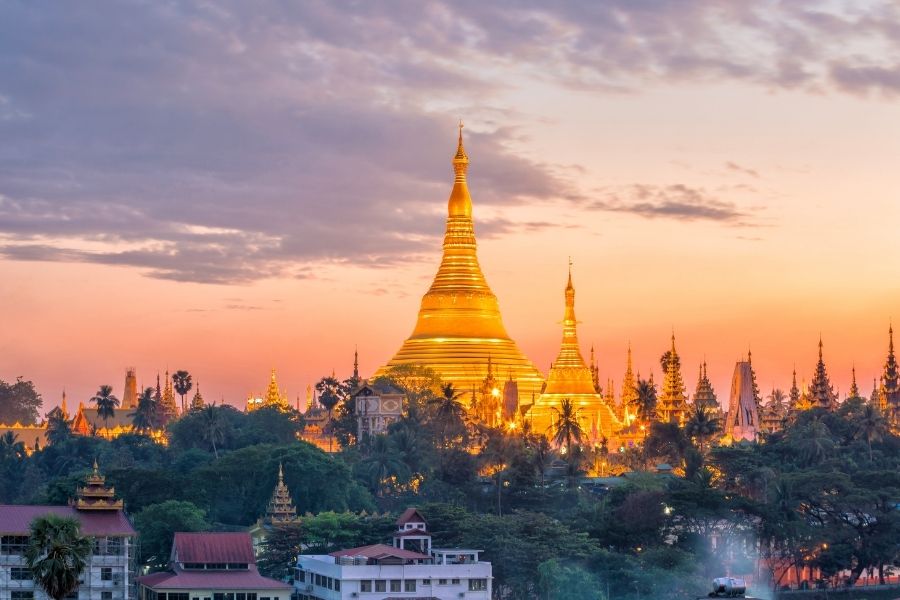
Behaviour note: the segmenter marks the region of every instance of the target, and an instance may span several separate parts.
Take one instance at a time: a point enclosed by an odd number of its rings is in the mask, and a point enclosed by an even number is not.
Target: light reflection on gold
[[[376,372],[376,376],[385,374],[388,368],[401,365],[417,364],[429,367],[461,391],[480,387],[487,376],[489,356],[499,373],[507,374],[517,382],[520,401],[540,391],[543,381],[542,375],[508,335],[503,324],[497,299],[489,287],[481,270],[477,257],[471,199],[466,178],[469,159],[463,145],[461,124],[458,147],[452,162],[455,176],[448,204],[448,214],[441,264],[430,288],[423,298],[414,331],[391,360]]]

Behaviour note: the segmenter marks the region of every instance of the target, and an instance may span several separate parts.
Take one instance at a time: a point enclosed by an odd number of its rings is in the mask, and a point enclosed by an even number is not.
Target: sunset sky
[[[0,7],[0,380],[33,379],[50,410],[66,387],[71,403],[88,399],[101,383],[121,394],[126,367],[136,366],[140,384],[154,385],[157,371],[187,369],[207,399],[242,405],[248,392],[263,390],[272,366],[292,399],[324,374],[349,375],[356,345],[363,377],[387,361],[412,330],[420,299],[438,266],[458,119],[464,119],[480,261],[500,304],[509,333],[544,373],[558,350],[568,256],[572,256],[583,353],[595,344],[602,374],[620,385],[629,340],[640,373],[656,372],[674,328],[691,393],[704,356],[719,400],[727,400],[734,363],[751,348],[760,386],[789,388],[792,368],[809,381],[821,332],[831,381],[846,395],[853,364],[866,395],[886,356],[888,321],[900,318],[900,5],[889,0],[867,2],[608,0],[559,3],[531,2],[93,2],[54,4],[12,1]]]

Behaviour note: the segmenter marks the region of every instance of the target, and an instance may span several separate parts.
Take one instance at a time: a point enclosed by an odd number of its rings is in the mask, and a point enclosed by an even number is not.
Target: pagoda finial
[[[283,467],[282,462],[279,462],[278,480],[279,486],[284,484],[283,479]]]
[[[469,163],[469,159],[464,148],[462,132],[464,125],[462,120],[460,118],[458,125],[458,145],[457,150],[452,162],[457,181],[464,181],[466,175],[467,167]]]
[[[354,354],[353,377],[355,381],[359,380],[358,356],[358,348],[359,347],[355,346]]]
[[[93,463],[93,475],[95,476],[99,476],[99,467],[98,462],[96,456]]]
[[[568,276],[567,289],[573,289],[572,278],[572,274],[573,260],[571,256],[569,256],[568,261]]]

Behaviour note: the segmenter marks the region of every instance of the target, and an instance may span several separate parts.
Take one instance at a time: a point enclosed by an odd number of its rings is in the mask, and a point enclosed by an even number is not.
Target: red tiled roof
[[[221,589],[253,590],[257,589],[286,590],[293,589],[289,584],[262,576],[252,569],[248,571],[201,571],[191,572],[183,571],[175,572],[169,571],[155,573],[135,578],[138,583],[154,590],[181,589],[208,589],[212,590]]]
[[[255,564],[256,560],[253,552],[251,538],[248,532],[220,533],[213,533],[207,532],[197,533],[175,532],[173,548],[179,562],[186,563],[242,563]]]
[[[425,519],[417,509],[413,507],[410,507],[405,510],[398,519],[396,523],[398,525],[403,525],[410,522],[420,522],[425,523]]]
[[[377,544],[355,548],[342,550],[330,553],[330,556],[336,557],[349,556],[362,556],[372,559],[377,559],[387,557],[394,557],[404,559],[418,560],[431,559],[430,556],[416,552],[397,548],[383,544]]]
[[[125,513],[121,510],[109,511],[79,511],[70,506],[26,505],[0,505],[0,534],[21,535],[28,534],[31,522],[36,518],[50,514],[77,519],[81,525],[81,534],[94,536],[103,535],[115,535],[132,536],[137,534]]]

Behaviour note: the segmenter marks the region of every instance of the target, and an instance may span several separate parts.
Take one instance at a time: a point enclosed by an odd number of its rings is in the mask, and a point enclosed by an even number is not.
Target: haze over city
[[[87,400],[101,383],[121,388],[126,368],[135,366],[142,385],[154,385],[157,371],[189,369],[207,397],[241,406],[248,392],[263,390],[273,366],[292,400],[331,370],[348,377],[357,346],[363,377],[387,362],[412,329],[420,300],[438,266],[458,119],[463,119],[479,257],[510,334],[544,373],[558,350],[568,259],[572,257],[583,353],[595,346],[602,381],[621,378],[630,341],[638,371],[660,375],[659,359],[674,329],[689,389],[703,359],[724,401],[734,365],[750,349],[761,389],[789,388],[792,369],[809,381],[821,334],[834,387],[846,393],[853,365],[865,395],[882,371],[890,319],[900,319],[897,251],[900,61],[900,10],[895,3],[717,2],[672,3],[648,1],[510,10],[501,3],[364,4],[349,12],[332,3],[104,6],[5,3],[0,9],[0,211],[0,307],[0,379],[33,379],[49,411],[65,388],[73,400]]]

